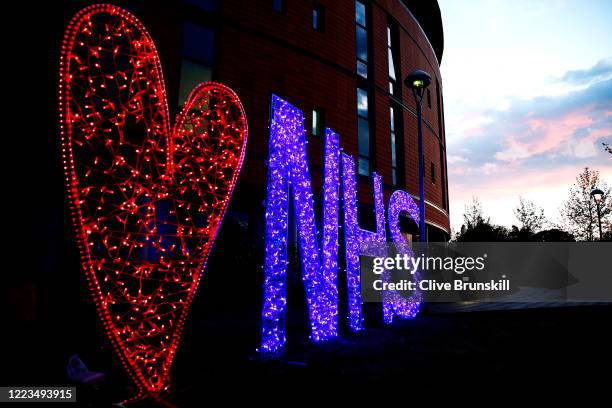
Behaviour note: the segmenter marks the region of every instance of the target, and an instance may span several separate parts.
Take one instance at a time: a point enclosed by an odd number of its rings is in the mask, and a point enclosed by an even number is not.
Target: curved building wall
[[[426,217],[430,240],[443,239],[449,232],[448,202],[442,96],[442,82],[437,58],[423,30],[401,0],[365,1],[367,41],[367,80],[357,73],[356,2],[351,0],[319,1],[287,1],[282,11],[275,11],[272,1],[253,1],[225,0],[222,5],[213,78],[232,86],[240,95],[248,115],[250,131],[247,156],[241,182],[254,188],[242,188],[257,196],[257,187],[265,183],[270,95],[275,93],[285,98],[304,112],[309,140],[309,159],[315,193],[321,193],[323,140],[310,133],[313,109],[324,113],[324,125],[335,130],[340,135],[342,148],[357,160],[359,156],[358,133],[357,88],[364,89],[368,94],[370,149],[370,169],[382,175],[386,201],[393,190],[403,188],[418,199],[417,121],[413,94],[401,82],[412,69],[424,69],[432,75],[432,82],[423,102]],[[389,86],[388,45],[387,27],[391,24],[394,30],[397,81],[401,89],[391,96]],[[358,200],[364,205],[364,223],[368,224],[367,208],[372,202],[371,182],[368,176],[359,176]],[[398,141],[403,138],[403,143],[396,143],[396,185],[393,184],[390,105],[395,106]],[[313,10],[316,6],[324,15],[323,30],[313,29]]]

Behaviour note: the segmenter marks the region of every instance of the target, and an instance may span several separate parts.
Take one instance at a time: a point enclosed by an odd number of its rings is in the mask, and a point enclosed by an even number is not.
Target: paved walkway
[[[610,305],[612,302],[580,301],[569,301],[563,300],[564,295],[562,291],[553,289],[526,287],[521,287],[518,291],[506,297],[496,299],[495,302],[471,301],[452,303],[428,303],[428,313],[452,313],[482,311],[516,310],[529,309],[552,308],[577,306],[600,305]]]

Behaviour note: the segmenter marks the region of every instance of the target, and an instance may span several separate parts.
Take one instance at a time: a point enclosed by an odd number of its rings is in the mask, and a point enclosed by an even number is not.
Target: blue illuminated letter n
[[[265,253],[264,266],[264,297],[263,301],[261,351],[263,355],[273,356],[282,352],[286,341],[285,332],[287,252],[289,224],[289,207],[291,200],[294,206],[302,270],[302,279],[304,285],[311,329],[311,340],[317,343],[337,336],[338,316],[337,274],[338,262],[338,218],[339,146],[338,136],[328,128],[325,133],[325,159],[323,195],[323,221],[322,254],[319,249],[312,191],[307,157],[304,119],[301,111],[284,100],[273,94],[270,130],[266,209]]]

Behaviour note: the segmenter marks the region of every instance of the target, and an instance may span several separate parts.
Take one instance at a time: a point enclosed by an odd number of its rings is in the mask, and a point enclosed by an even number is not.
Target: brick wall
[[[301,109],[305,115],[307,129],[309,133],[312,109],[317,107],[325,109],[325,125],[334,129],[340,136],[343,150],[356,158],[357,150],[355,15],[353,0],[321,0],[316,3],[325,6],[325,32],[312,30],[312,3],[308,1],[289,0],[286,14],[274,12],[269,0],[252,1],[224,0],[219,34],[215,77],[235,89],[242,99],[249,121],[249,145],[241,182],[260,186],[265,182],[269,116],[269,98],[273,91]],[[368,31],[371,38],[369,61],[373,78],[370,107],[375,112],[371,137],[375,137],[375,169],[383,178],[386,198],[391,194],[391,148],[390,139],[387,49],[387,19],[390,14],[399,27],[400,67],[401,80],[413,69],[425,69],[432,75],[431,108],[423,101],[425,177],[426,219],[448,230],[449,220],[442,192],[447,183],[441,177],[440,149],[444,149],[439,132],[435,79],[443,86],[437,59],[424,33],[399,0],[377,0],[369,2],[370,16]],[[417,122],[413,97],[409,89],[402,85],[401,109],[403,122],[405,185],[400,187],[418,197]],[[309,159],[315,193],[321,190],[323,142],[309,135]],[[361,202],[372,203],[372,194],[369,179],[361,177],[359,182],[358,197]],[[430,162],[435,164],[436,184],[431,184]]]

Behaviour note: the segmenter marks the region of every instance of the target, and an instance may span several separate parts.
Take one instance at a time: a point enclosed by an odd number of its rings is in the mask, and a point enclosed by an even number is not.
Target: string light
[[[273,357],[282,353],[286,340],[285,329],[288,226],[290,191],[292,195],[298,234],[298,241],[302,266],[302,278],[304,285],[311,329],[310,338],[315,344],[337,336],[338,308],[337,301],[338,211],[339,151],[338,136],[328,128],[325,133],[325,160],[324,179],[322,256],[319,251],[312,190],[307,157],[303,114],[300,110],[274,94],[271,101],[272,111],[270,130],[266,210],[265,260],[264,267],[264,294],[262,320],[261,352],[266,357]]]
[[[406,254],[413,258],[413,253],[405,238],[402,236],[399,225],[400,216],[402,212],[406,213],[418,226],[419,222],[419,209],[409,194],[401,190],[397,190],[391,195],[388,205],[388,222],[390,233],[398,254]],[[415,291],[407,297],[402,296],[396,292],[385,291],[383,294],[383,319],[384,323],[388,324],[392,323],[395,316],[404,319],[410,319],[415,317],[418,313],[421,302],[421,292]],[[420,273],[418,270],[414,275],[415,282],[420,279]],[[383,280],[389,280],[389,272],[383,273]]]
[[[171,131],[166,95],[159,58],[153,41],[142,24],[130,13],[112,5],[94,5],[81,10],[69,23],[61,49],[59,95],[63,161],[70,204],[84,272],[104,327],[125,367],[139,388],[138,399],[147,395],[156,398],[169,388],[170,368],[181,337],[181,332],[218,229],[224,215],[243,161],[247,136],[246,116],[237,95],[228,87],[214,83],[199,84],[192,92]]]
[[[347,292],[348,306],[348,321],[350,330],[356,332],[363,329],[363,325],[360,270],[360,250],[362,244],[370,242],[382,244],[386,243],[385,231],[384,208],[381,177],[376,173],[372,173],[374,200],[374,211],[376,226],[376,231],[370,231],[360,228],[358,224],[355,167],[354,158],[342,153],[342,178],[344,221]]]
[[[325,147],[324,152],[325,162],[324,166],[323,219],[322,255],[323,263],[322,273],[326,282],[326,293],[329,298],[326,304],[329,321],[327,329],[328,337],[335,337],[338,333],[338,258],[339,238],[338,234],[339,214],[339,171],[340,153],[339,136],[330,129],[325,128]]]

